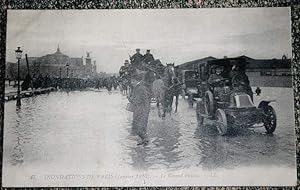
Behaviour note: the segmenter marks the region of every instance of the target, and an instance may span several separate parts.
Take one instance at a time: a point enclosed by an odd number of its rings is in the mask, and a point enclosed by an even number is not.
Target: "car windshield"
[[[236,106],[240,108],[247,107],[254,107],[254,105],[251,99],[250,100],[250,96],[246,94],[242,94],[244,95],[239,95],[235,96],[235,98]]]
[[[193,80],[198,78],[198,73],[195,71],[189,71],[185,72],[185,79],[188,80]]]

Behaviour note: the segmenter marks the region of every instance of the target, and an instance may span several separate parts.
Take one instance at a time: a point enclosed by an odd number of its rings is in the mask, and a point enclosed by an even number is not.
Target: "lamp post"
[[[61,66],[59,69],[59,77],[61,80]]]
[[[18,83],[17,98],[16,106],[19,107],[21,106],[21,102],[20,89],[20,60],[22,56],[22,51],[19,46],[18,48],[17,46],[17,50],[15,50],[16,58],[18,61],[18,68],[17,75]]]
[[[66,66],[67,70],[67,78],[69,78],[69,64],[67,62]]]

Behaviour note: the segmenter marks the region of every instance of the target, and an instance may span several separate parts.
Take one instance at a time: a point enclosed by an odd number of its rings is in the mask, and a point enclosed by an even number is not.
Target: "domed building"
[[[30,74],[33,76],[37,76],[39,75],[52,77],[57,78],[90,78],[96,76],[97,74],[96,62],[94,60],[94,64],[92,64],[92,59],[89,52],[87,54],[84,65],[84,57],[78,58],[70,57],[66,55],[61,52],[59,46],[58,47],[55,53],[45,55],[41,57],[28,57],[29,66]],[[17,64],[13,63],[7,63],[6,72],[7,77],[13,78],[16,76]],[[24,58],[20,60],[20,74],[22,79],[27,73],[28,71],[26,64],[26,59]],[[10,76],[14,74],[15,76]]]

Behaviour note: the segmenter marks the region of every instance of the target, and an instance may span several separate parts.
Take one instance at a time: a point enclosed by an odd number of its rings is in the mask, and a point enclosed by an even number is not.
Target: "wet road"
[[[110,93],[97,91],[55,92],[22,100],[22,108],[16,111],[15,102],[6,102],[5,107],[4,153],[3,180],[8,184],[20,181],[27,184],[26,179],[20,179],[22,175],[58,173],[62,174],[79,173],[94,173],[114,170],[133,171],[131,170],[144,171],[157,170],[176,171],[188,169],[194,169],[206,170],[235,169],[243,167],[271,166],[289,168],[295,167],[294,125],[292,89],[274,88],[264,88],[261,97],[254,99],[277,99],[277,102],[273,104],[278,116],[278,127],[273,135],[266,135],[264,129],[246,130],[236,130],[230,135],[223,137],[219,136],[214,126],[207,121],[205,129],[197,127],[195,109],[189,108],[186,100],[180,99],[178,113],[172,113],[163,120],[157,116],[157,111],[153,103],[149,119],[148,131],[150,142],[147,146],[137,146],[138,137],[131,135],[131,127],[132,113],[125,110],[127,99],[117,91]],[[18,172],[20,176],[15,177]]]

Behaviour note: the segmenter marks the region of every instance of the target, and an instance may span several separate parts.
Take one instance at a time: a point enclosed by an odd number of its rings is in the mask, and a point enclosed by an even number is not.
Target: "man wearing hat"
[[[129,68],[129,61],[127,60],[126,59],[124,65],[122,65],[119,71],[119,74],[121,77],[127,74],[125,73],[128,72]]]
[[[152,54],[151,55],[149,48],[146,52],[146,53],[143,58],[144,58],[144,62],[147,64],[151,64],[154,60],[154,58]]]
[[[136,66],[140,64],[143,60],[143,56],[140,52],[140,49],[136,49],[136,53],[130,58],[131,60],[132,65]]]
[[[150,111],[150,101],[148,92],[144,80],[145,72],[141,71],[137,69],[135,73],[132,76],[131,83],[132,81],[132,91],[131,96],[127,98],[133,105],[133,112],[132,131],[133,133],[138,135],[141,139],[141,143],[137,143],[140,145],[144,145],[148,143],[147,129],[148,119]]]
[[[240,66],[234,65],[232,68],[232,74],[231,72],[232,79],[231,77],[231,82],[233,89],[233,91],[238,92],[244,92],[248,94],[251,98],[253,101],[253,94],[248,77],[245,72],[245,65],[238,65]]]

